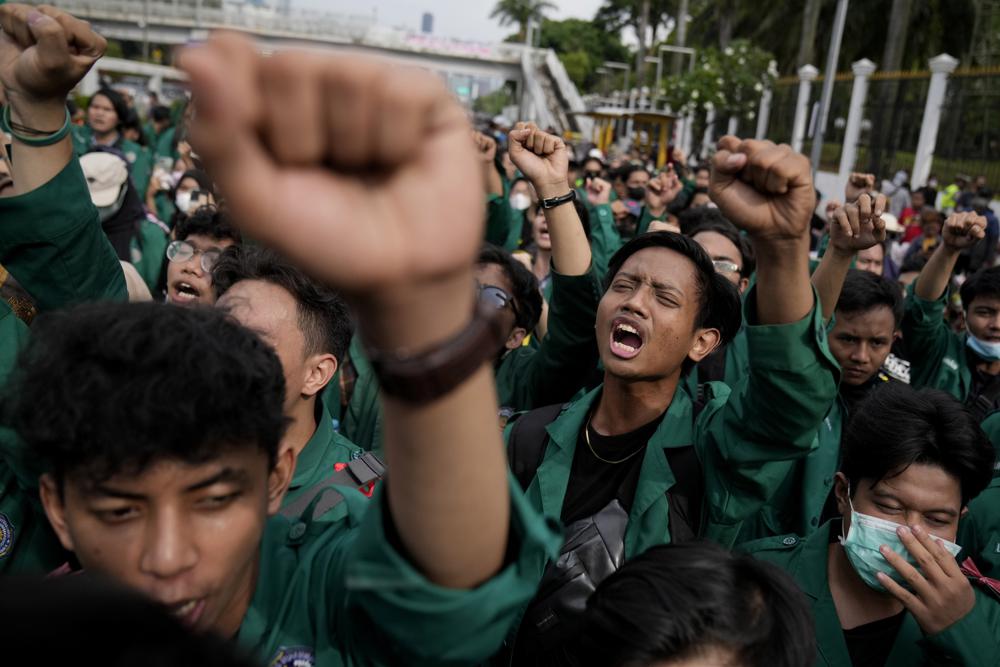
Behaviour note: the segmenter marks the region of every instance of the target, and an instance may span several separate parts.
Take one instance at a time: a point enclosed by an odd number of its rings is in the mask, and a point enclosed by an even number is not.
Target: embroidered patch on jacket
[[[295,647],[281,647],[269,663],[269,667],[315,667],[315,655],[312,649],[308,647],[297,646]]]
[[[0,513],[0,559],[6,556],[10,553],[14,538],[14,529],[6,514]]]

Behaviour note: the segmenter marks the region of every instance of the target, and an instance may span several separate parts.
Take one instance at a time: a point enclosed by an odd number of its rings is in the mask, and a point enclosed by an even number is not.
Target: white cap
[[[80,159],[80,164],[87,181],[91,197],[95,207],[108,207],[115,203],[119,196],[122,185],[128,180],[128,171],[127,164],[124,159],[110,152],[94,152],[83,155]]]

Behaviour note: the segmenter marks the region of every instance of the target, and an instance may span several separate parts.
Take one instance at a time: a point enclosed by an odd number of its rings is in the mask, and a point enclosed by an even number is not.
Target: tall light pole
[[[618,69],[624,71],[624,81],[623,90],[625,97],[624,105],[628,106],[629,90],[629,74],[631,69],[627,63],[612,61],[604,61],[603,66],[608,69]]]
[[[659,100],[659,83],[662,77],[663,63],[663,52],[669,52],[685,55],[689,55],[691,59],[689,72],[694,69],[695,61],[695,49],[677,46],[661,45],[658,50],[657,57],[656,82],[656,95],[654,95],[654,109]],[[679,57],[677,62],[680,62]],[[679,70],[676,72],[679,74]]]
[[[838,0],[825,73],[818,117],[815,129],[811,154],[811,166],[814,175],[818,170],[822,151],[825,128],[832,96],[832,92],[843,34],[848,4],[848,0]]]

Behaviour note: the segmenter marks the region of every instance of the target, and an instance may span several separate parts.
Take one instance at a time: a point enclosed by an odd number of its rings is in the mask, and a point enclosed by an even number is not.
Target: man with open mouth
[[[196,304],[211,305],[215,303],[216,295],[212,285],[212,270],[222,251],[231,246],[241,243],[240,233],[229,222],[226,215],[213,206],[206,206],[195,211],[189,216],[180,217],[173,232],[173,239],[166,247],[167,268],[166,273],[166,302],[183,306]]]
[[[816,200],[807,159],[785,146],[727,136],[721,139],[713,163],[711,193],[723,215],[750,235],[757,254],[757,282],[745,298],[746,334],[750,363],[747,375],[733,387],[718,383],[702,384],[696,398],[678,388],[687,372],[740,329],[740,300],[737,290],[695,240],[670,232],[652,232],[633,239],[612,257],[596,320],[597,342],[604,371],[604,384],[572,404],[539,409],[519,418],[509,430],[508,449],[511,467],[535,507],[562,518],[568,538],[559,559],[547,565],[538,594],[528,608],[513,645],[514,664],[551,664],[574,629],[574,611],[603,576],[653,545],[704,535],[732,546],[744,520],[767,502],[793,462],[809,453],[816,428],[835,398],[838,370],[826,344],[824,325],[808,275],[809,220]]]

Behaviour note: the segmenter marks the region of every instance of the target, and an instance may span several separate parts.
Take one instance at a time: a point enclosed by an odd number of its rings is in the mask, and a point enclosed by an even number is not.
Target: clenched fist
[[[519,122],[508,135],[508,152],[513,163],[530,181],[540,198],[545,199],[566,195],[570,190],[567,177],[569,159],[567,147],[560,137],[543,132],[533,123]]]
[[[709,195],[728,219],[758,240],[802,240],[807,238],[810,219],[816,203],[809,161],[805,156],[795,152],[787,145],[777,145],[770,141],[742,140],[732,136],[724,136],[718,143],[718,150],[713,159]]]
[[[985,217],[973,212],[958,212],[949,216],[945,223],[942,234],[944,244],[949,250],[960,251],[973,245],[985,237],[987,221]]]

